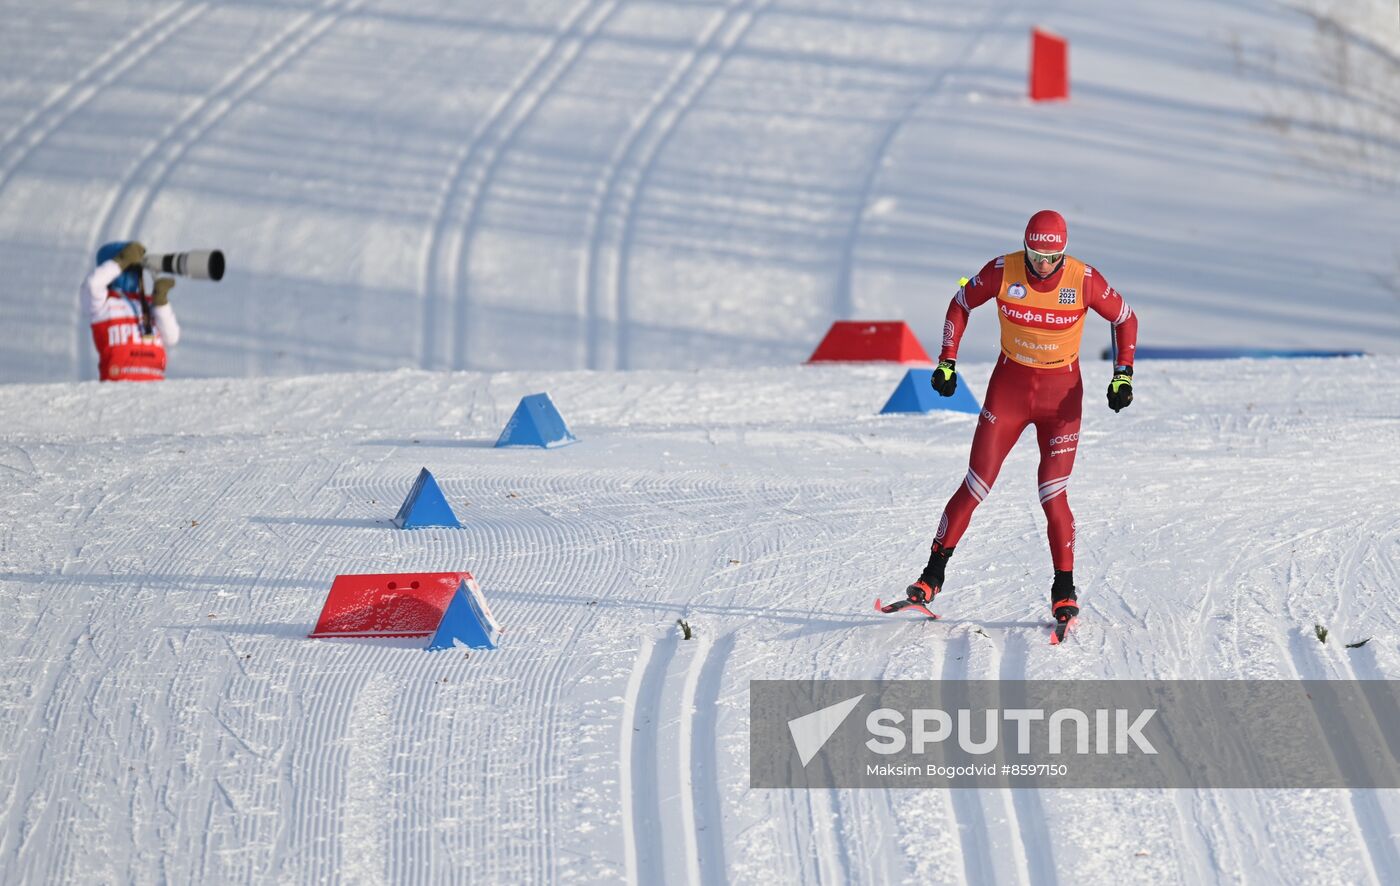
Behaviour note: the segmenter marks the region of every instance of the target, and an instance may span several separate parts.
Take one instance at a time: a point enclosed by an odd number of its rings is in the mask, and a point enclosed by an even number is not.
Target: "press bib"
[[[91,328],[94,344],[98,352],[100,378],[105,381],[155,381],[164,379],[167,360],[166,345],[158,330],[149,335],[144,334],[134,307],[128,302],[123,303],[121,295],[109,294],[109,302],[113,307],[107,319],[92,324]]]
[[[1083,320],[1087,310],[1083,289],[1085,265],[1077,259],[1066,255],[1058,286],[1047,292],[1038,292],[1029,285],[1023,252],[1005,255],[1001,289],[996,298],[1001,326],[1001,348],[1004,355],[1020,364],[1040,368],[1049,368],[1069,365],[1077,359],[1083,332]]]

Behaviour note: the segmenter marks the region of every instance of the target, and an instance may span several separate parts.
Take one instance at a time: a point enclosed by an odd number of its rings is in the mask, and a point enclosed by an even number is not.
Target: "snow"
[[[1130,870],[1136,879],[1386,880],[1395,873],[1396,792],[778,792],[747,789],[747,681],[756,678],[1392,678],[1400,669],[1394,563],[1400,561],[1400,419],[1384,386],[1359,382],[1400,370],[1400,359],[1145,363],[1134,406],[1116,416],[1091,392],[1071,498],[1078,520],[1083,626],[1070,646],[1050,648],[1041,629],[1050,579],[1031,446],[1016,449],[952,562],[942,621],[928,626],[869,614],[870,599],[902,586],[920,566],[941,505],[962,478],[974,416],[878,416],[903,369],[891,366],[625,372],[387,373],[268,379],[172,381],[157,387],[59,384],[2,386],[0,592],[8,602],[0,769],[7,774],[0,862],[23,881],[90,879],[449,879],[465,865],[486,881],[631,878],[639,882],[780,879],[1098,880]],[[335,573],[471,569],[506,632],[499,651],[422,653],[420,640],[305,640]],[[581,443],[551,451],[492,448],[520,396],[547,389]],[[421,466],[431,468],[465,528],[399,532],[390,521]],[[1343,641],[1374,638],[1355,651],[1312,639],[1315,622]],[[972,365],[965,378],[980,395],[988,367]],[[1086,376],[1107,379],[1108,365],[1091,361]],[[681,641],[677,618],[692,625],[697,639]]]
[[[1026,4],[747,2],[64,2],[8,8],[0,93],[0,324],[0,601],[0,879],[20,882],[415,881],[844,882],[1390,882],[1400,878],[1400,798],[1395,791],[767,791],[748,788],[748,683],[752,678],[1391,679],[1399,675],[1400,412],[1387,380],[1400,368],[1393,69],[1398,33],[1385,3]],[[900,590],[922,565],[940,509],[963,476],[975,416],[876,414],[904,373],[899,366],[799,366],[833,319],[907,319],[933,348],[956,280],[1015,244],[1027,214],[1046,205],[1067,212],[1073,252],[1098,267],[1140,313],[1143,344],[1366,349],[1364,359],[1139,363],[1134,406],[1116,415],[1104,407],[1106,325],[1089,318],[1082,447],[1069,493],[1077,517],[1082,629],[1061,649],[1044,643],[1049,568],[1031,444],[1021,441],[957,551],[934,625],[874,616],[870,600]],[[172,296],[186,333],[163,385],[99,385],[75,290],[100,242],[135,235],[157,250],[223,247],[231,265],[221,284],[182,280]],[[505,633],[498,651],[423,653],[421,640],[306,640],[336,573],[472,570]],[[1038,23],[1071,38],[1073,100],[1039,107],[1023,101],[1026,30]],[[521,397],[547,390],[580,443],[548,451],[492,448]],[[422,467],[432,470],[465,528],[396,531],[391,518]],[[958,366],[980,398],[997,344],[990,313],[974,313]]]

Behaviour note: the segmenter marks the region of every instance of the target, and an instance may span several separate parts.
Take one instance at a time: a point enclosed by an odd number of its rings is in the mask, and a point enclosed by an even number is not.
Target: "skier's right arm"
[[[99,322],[105,319],[105,305],[109,287],[124,271],[140,265],[146,253],[144,245],[137,241],[130,241],[124,245],[114,257],[98,265],[85,278],[80,289],[80,296],[86,306],[90,324]]]
[[[108,287],[122,273],[122,269],[116,260],[109,260],[96,267],[86,277],[81,285],[80,295],[86,308],[89,324],[100,322],[103,318],[103,311],[107,298]]]
[[[994,259],[988,262],[977,275],[961,286],[950,302],[946,315],[940,360],[955,360],[961,338],[966,328],[971,310],[994,298],[1001,288],[1003,270]]]
[[[963,283],[951,301],[946,314],[940,361],[931,378],[932,387],[943,397],[951,396],[955,392],[957,381],[955,363],[958,347],[973,308],[994,298],[1001,286],[1003,269],[994,260],[987,263],[977,275]]]

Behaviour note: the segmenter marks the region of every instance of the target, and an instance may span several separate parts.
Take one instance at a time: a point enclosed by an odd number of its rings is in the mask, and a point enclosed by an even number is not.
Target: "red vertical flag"
[[[1032,101],[1061,100],[1069,98],[1068,45],[1064,38],[1039,28],[1032,28],[1029,94]]]

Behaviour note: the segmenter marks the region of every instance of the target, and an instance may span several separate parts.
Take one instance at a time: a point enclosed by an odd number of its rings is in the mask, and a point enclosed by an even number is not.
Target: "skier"
[[[173,277],[156,278],[151,296],[144,293],[144,245],[135,241],[109,243],[98,249],[95,269],[83,280],[81,290],[99,359],[99,378],[104,381],[155,381],[165,378],[166,347],[178,343],[180,329],[169,300],[169,292],[175,283]]]
[[[1038,474],[1040,502],[1046,514],[1054,575],[1050,598],[1058,642],[1080,611],[1072,575],[1075,527],[1066,492],[1079,439],[1083,389],[1078,358],[1086,311],[1091,309],[1112,323],[1116,358],[1107,394],[1109,407],[1117,412],[1132,402],[1132,380],[1137,321],[1132,309],[1095,269],[1066,254],[1067,225],[1060,213],[1045,209],[1031,216],[1024,233],[1023,250],[995,258],[954,295],[947,311],[941,357],[931,382],[941,396],[952,396],[957,386],[956,355],[971,310],[995,298],[1000,317],[1002,351],[990,380],[973,440],[968,473],[943,510],[925,570],[907,589],[908,605],[924,607],[943,589],[946,565],[978,504],[987,496],[1007,455],[1028,424],[1034,424],[1041,453]]]

